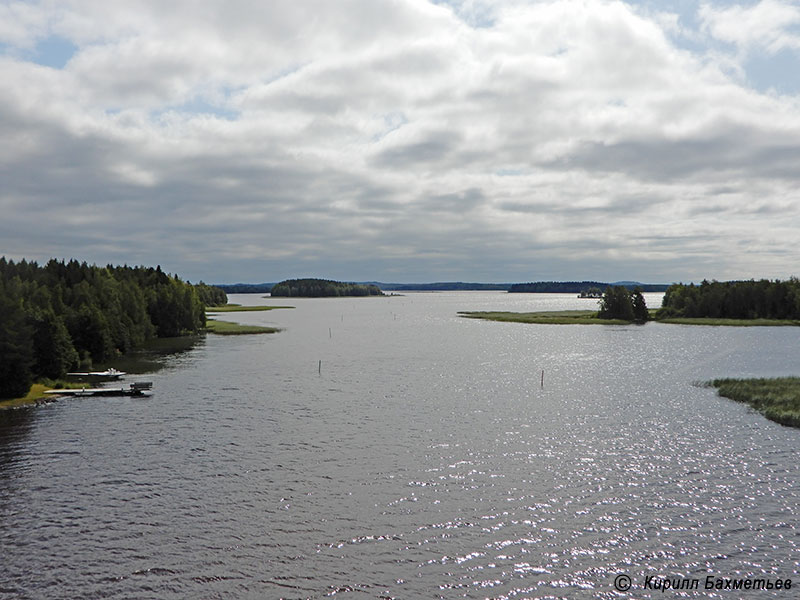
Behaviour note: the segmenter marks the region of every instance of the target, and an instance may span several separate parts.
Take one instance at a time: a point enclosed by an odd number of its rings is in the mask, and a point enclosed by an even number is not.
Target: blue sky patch
[[[68,40],[59,36],[51,36],[38,42],[34,50],[25,56],[26,59],[38,64],[62,70],[79,48]]]

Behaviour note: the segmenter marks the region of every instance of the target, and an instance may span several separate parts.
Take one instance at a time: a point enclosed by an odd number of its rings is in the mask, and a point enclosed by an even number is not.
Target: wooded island
[[[598,311],[585,310],[549,312],[515,313],[509,312],[466,312],[458,313],[466,317],[511,322],[561,324],[602,324],[643,323],[651,319],[663,323],[701,325],[766,326],[800,325],[800,280],[793,278],[785,281],[758,280],[719,282],[703,281],[700,285],[688,284],[672,284],[667,288],[660,308],[653,311],[647,309],[641,288],[637,288],[632,291],[623,286],[608,286],[601,297]]]
[[[382,291],[376,285],[349,283],[320,279],[294,279],[282,281],[271,288],[271,296],[288,297],[330,297],[353,296],[383,296]]]

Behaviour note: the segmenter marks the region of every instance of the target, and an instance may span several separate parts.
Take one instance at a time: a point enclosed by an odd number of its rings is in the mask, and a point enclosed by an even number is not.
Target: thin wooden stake
[[[321,374],[321,360],[319,360],[318,370],[318,374]]]
[[[541,375],[541,388],[543,388],[544,384],[544,370],[542,370]]]

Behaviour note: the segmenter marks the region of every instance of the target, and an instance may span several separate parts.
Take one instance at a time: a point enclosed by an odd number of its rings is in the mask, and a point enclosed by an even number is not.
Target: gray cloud
[[[437,280],[626,279],[663,280],[792,275],[798,261],[800,121],[796,98],[749,89],[730,67],[741,57],[721,54],[716,46],[691,51],[674,46],[666,31],[670,19],[650,18],[621,3],[482,1],[439,3],[365,0],[253,3],[96,3],[70,0],[57,12],[44,2],[0,21],[0,74],[9,84],[0,89],[1,254],[43,260],[55,255],[96,261],[157,264],[197,281],[261,281],[305,274],[354,279]],[[61,70],[25,60],[48,35],[66,40],[74,52]],[[705,12],[704,28],[682,36],[745,38],[726,13]],[[784,18],[762,24],[766,36],[789,47]]]

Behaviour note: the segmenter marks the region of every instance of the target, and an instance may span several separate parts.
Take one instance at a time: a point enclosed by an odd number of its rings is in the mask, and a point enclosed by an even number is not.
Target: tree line
[[[18,263],[0,256],[0,398],[24,397],[34,380],[41,378],[57,379],[73,368],[90,368],[93,362],[102,362],[141,346],[146,341],[155,337],[171,337],[197,332],[205,326],[205,305],[224,305],[228,299],[223,291],[203,283],[193,285],[163,272],[160,267],[98,266],[72,260],[68,262],[53,259],[43,266],[23,260]]]
[[[600,302],[600,309],[597,316],[603,319],[617,319],[642,323],[646,322],[649,318],[649,313],[641,288],[635,288],[632,292],[623,286],[608,286],[605,291]]]
[[[667,290],[656,318],[683,317],[700,317],[746,319],[800,319],[800,280],[792,278],[785,281],[758,280],[721,282],[704,280],[700,285],[688,284],[673,284]]]
[[[371,284],[346,283],[335,281],[319,279],[293,279],[280,282],[272,286],[271,295],[285,297],[328,297],[351,296],[363,296],[384,295],[379,287]]]

